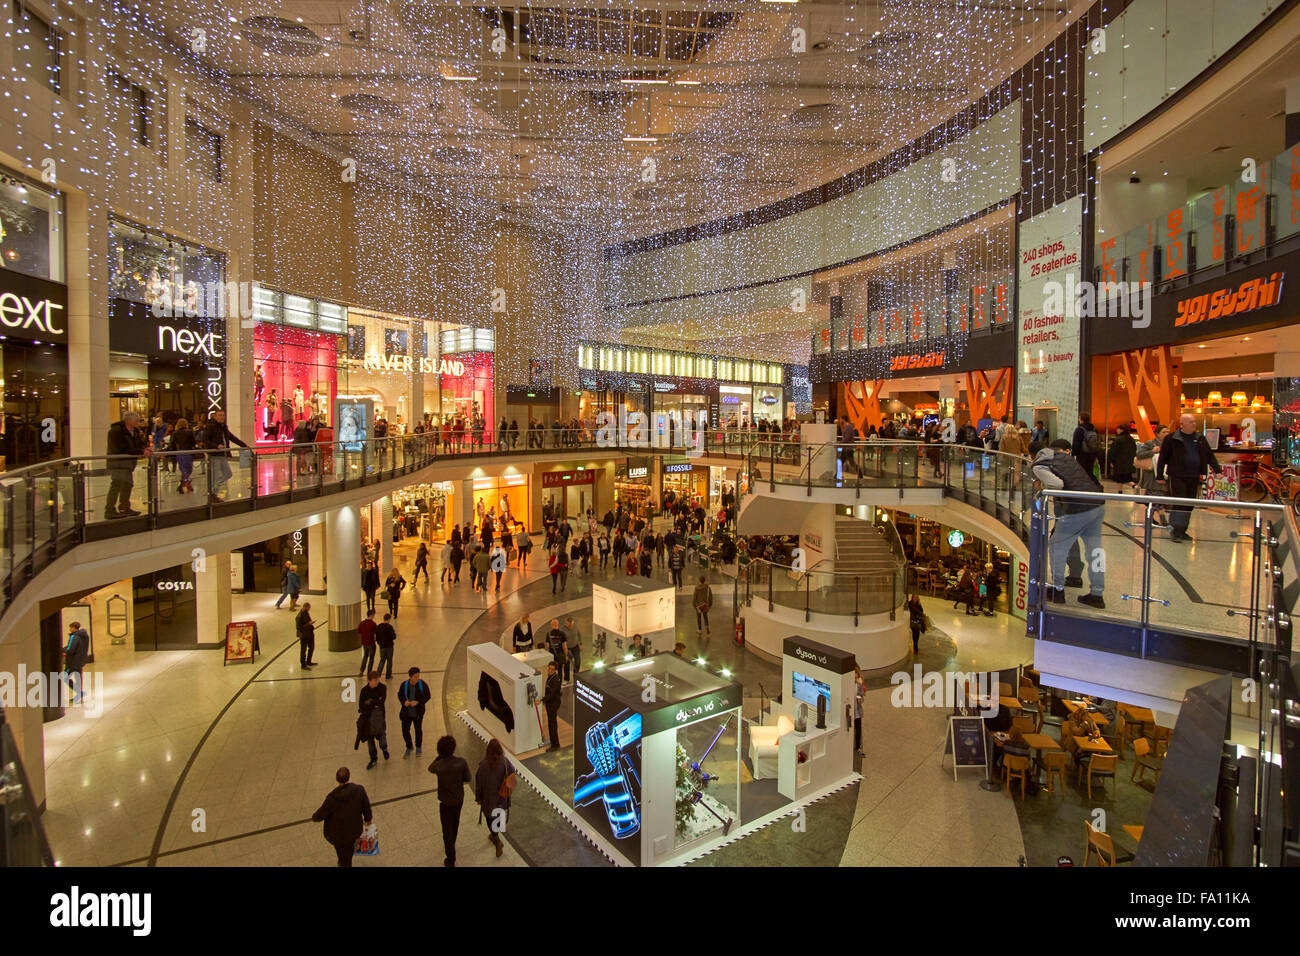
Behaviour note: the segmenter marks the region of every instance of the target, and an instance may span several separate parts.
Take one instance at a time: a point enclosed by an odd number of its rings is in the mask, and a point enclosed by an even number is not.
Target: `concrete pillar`
[[[462,529],[462,535],[466,536],[472,532],[475,519],[473,479],[466,479],[461,481],[456,498],[456,514],[449,519],[454,524],[460,524]],[[536,527],[540,528],[540,505],[538,505],[537,515],[538,519]]]
[[[361,618],[363,603],[361,599],[360,538],[360,518],[358,506],[349,505],[327,512],[326,522],[328,546],[327,585],[329,651],[345,651],[357,649],[360,642],[356,630]]]
[[[199,562],[195,570],[195,606],[198,631],[197,640],[200,645],[220,644],[226,640],[226,627],[232,618],[231,595],[231,554],[227,552],[216,555],[208,555]]]
[[[394,510],[391,496],[384,496],[378,503],[380,507],[380,515],[378,533],[380,544],[380,570],[381,578],[386,577],[389,571],[394,567],[393,540],[392,530],[394,515]]]
[[[27,706],[27,688],[14,689],[23,698],[5,709],[5,720],[13,735],[31,787],[31,796],[37,807],[44,809],[46,797],[44,744],[43,732],[44,710],[42,706]],[[0,643],[0,671],[13,675],[15,680],[20,671],[28,675],[43,673],[41,622],[37,608],[33,607],[15,621],[7,639]]]
[[[307,531],[308,537],[308,577],[306,589],[309,594],[326,594],[326,543],[325,524],[321,522],[310,526]]]

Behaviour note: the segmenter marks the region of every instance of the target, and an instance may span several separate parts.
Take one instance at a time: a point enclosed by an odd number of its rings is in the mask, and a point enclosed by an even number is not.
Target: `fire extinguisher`
[[[737,646],[743,646],[745,638],[745,621],[743,617],[738,617],[735,626],[735,642]]]

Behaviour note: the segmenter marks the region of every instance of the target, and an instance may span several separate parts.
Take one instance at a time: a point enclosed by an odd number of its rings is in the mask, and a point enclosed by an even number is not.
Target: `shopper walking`
[[[459,539],[453,538],[451,547],[450,560],[452,569],[451,576],[451,584],[459,583],[460,568],[465,558],[465,554],[461,543]]]
[[[203,431],[203,445],[207,450],[210,490],[210,501],[224,500],[227,484],[232,475],[229,449],[233,444],[245,448],[249,447],[227,428],[225,411],[219,410],[214,412]]]
[[[68,624],[68,638],[63,650],[63,670],[64,680],[68,687],[72,704],[80,703],[84,698],[83,669],[88,660],[91,646],[89,634],[77,620]]]
[[[196,445],[196,435],[186,419],[182,418],[177,420],[170,439],[170,450],[179,453],[174,457],[179,474],[178,494],[193,493],[192,477],[194,458],[193,451]]]
[[[301,587],[301,581],[296,569],[296,565],[289,563],[285,570],[282,592],[275,606],[278,610],[285,596],[290,597],[290,610],[296,610]]]
[[[369,610],[358,626],[358,633],[363,653],[359,674],[365,674],[373,666],[376,652],[376,634],[377,626],[374,620],[374,610]]]
[[[455,754],[456,742],[452,736],[446,734],[435,743],[437,756],[428,769],[437,779],[437,793],[439,804],[439,812],[445,852],[444,867],[454,867],[456,859],[455,847],[464,799],[464,785],[473,783],[467,762]]]
[[[671,551],[668,558],[668,564],[671,576],[671,580],[674,588],[679,588],[683,587],[682,573],[685,562],[684,548],[674,546]]]
[[[494,844],[497,858],[504,854],[501,834],[505,829],[512,794],[517,781],[513,768],[505,758],[502,746],[498,740],[494,738],[488,742],[483,760],[479,764],[475,774],[475,799],[481,810],[480,819],[486,821],[489,831],[488,840]]]
[[[711,589],[707,583],[706,576],[700,575],[698,584],[693,591],[692,603],[697,615],[697,634],[701,628],[706,632],[710,632],[708,614],[713,602],[713,597]]]
[[[489,565],[491,570],[495,577],[495,592],[499,593],[501,589],[501,583],[502,575],[507,564],[507,553],[499,540],[493,547],[489,555]]]
[[[358,697],[357,741],[353,744],[355,750],[362,739],[367,743],[370,759],[366,769],[371,769],[378,763],[377,743],[386,761],[390,758],[386,735],[386,706],[387,686],[380,681],[380,675],[378,669],[368,672],[367,685],[360,690]]]
[[[558,714],[563,695],[561,678],[557,664],[553,661],[547,664],[547,677],[543,697],[543,703],[546,709],[549,741],[548,752],[559,750]]]
[[[567,652],[564,663],[564,680],[567,684],[571,679],[571,672],[574,678],[580,669],[582,644],[581,639],[581,631],[572,616],[567,616],[564,628]]]
[[[378,650],[379,660],[375,671],[386,671],[386,679],[391,680],[393,673],[393,658],[396,635],[395,629],[390,620],[391,615],[386,613],[381,623],[375,627],[375,640]]]
[[[526,570],[528,558],[532,549],[532,544],[531,539],[525,530],[523,524],[518,524],[515,536],[515,546],[518,557],[518,565],[521,569]]]
[[[1178,430],[1167,436],[1161,444],[1155,474],[1157,480],[1166,480],[1170,497],[1189,499],[1198,498],[1207,471],[1220,472],[1220,466],[1205,437],[1197,430],[1195,416],[1188,414],[1181,416]],[[1178,542],[1192,541],[1187,532],[1191,516],[1191,506],[1170,506],[1171,540]]]
[[[866,689],[865,679],[859,666],[855,664],[855,671],[854,688],[855,692],[854,709],[854,748],[856,755],[865,756],[862,746],[862,734],[863,706]]]
[[[418,582],[421,571],[423,571],[427,584],[429,578],[429,573],[427,568],[428,554],[428,548],[425,542],[421,541],[416,553],[412,585]]]
[[[604,569],[607,565],[610,557],[611,547],[608,535],[602,532],[597,539],[597,546],[599,554],[599,568]]]
[[[422,755],[422,744],[423,738],[422,723],[426,707],[431,698],[431,692],[428,684],[420,678],[420,668],[413,666],[408,669],[408,678],[399,687],[398,695],[401,730],[405,747],[404,758],[411,756],[413,747],[412,732],[414,737],[414,751],[417,756]]]
[[[1052,584],[1046,598],[1053,603],[1064,603],[1067,554],[1077,539],[1082,539],[1089,576],[1090,594],[1078,596],[1079,603],[1104,610],[1104,572],[1092,558],[1101,550],[1101,526],[1104,515],[1104,503],[1060,498],[1055,501],[1055,523],[1049,543]],[[1086,470],[1071,453],[1071,443],[1059,438],[1035,456],[1033,473],[1045,488],[1069,491],[1101,492],[1100,483]]]
[[[925,629],[925,614],[918,595],[913,593],[907,603],[907,608],[914,655],[919,653],[919,637]]]
[[[274,606],[277,610],[280,608],[284,599],[289,596],[289,575],[292,564],[289,560],[282,563],[282,571],[280,583],[280,595]]]
[[[450,566],[452,547],[450,541],[447,541],[443,547],[440,556],[440,583],[442,583],[450,578],[451,570]]]
[[[397,619],[400,595],[407,583],[399,571],[394,567],[390,571],[385,583],[385,594],[392,619]]]
[[[1117,437],[1113,439],[1108,450],[1108,475],[1121,486],[1121,490],[1134,484],[1134,468],[1137,451],[1137,444],[1126,426],[1121,425],[1117,430]]]
[[[312,821],[323,822],[324,838],[336,849],[338,867],[351,867],[356,840],[361,836],[365,824],[372,822],[373,816],[371,806],[364,787],[350,782],[350,770],[346,767],[340,767],[336,773],[336,786],[326,797],[320,808],[313,814]]]
[[[480,548],[475,553],[471,562],[472,576],[475,592],[481,591],[486,593],[488,585],[488,573],[491,563],[489,552],[484,548]]]
[[[141,513],[130,508],[134,471],[140,458],[146,454],[144,433],[140,427],[140,416],[134,412],[127,412],[120,421],[113,424],[108,430],[106,455],[110,456],[106,468],[110,480],[105,506],[104,518],[108,520],[116,518],[137,516]]]
[[[312,661],[315,645],[314,632],[316,624],[311,620],[311,603],[305,602],[295,620],[296,631],[300,644],[300,667],[307,668],[316,666]]]
[[[380,585],[380,580],[377,565],[373,563],[368,563],[363,567],[362,578],[362,588],[366,596],[367,611],[372,614],[376,611],[375,597]]]

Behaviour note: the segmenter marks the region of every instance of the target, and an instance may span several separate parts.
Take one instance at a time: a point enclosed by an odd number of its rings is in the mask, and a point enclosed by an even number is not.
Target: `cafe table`
[[[1117,706],[1118,711],[1125,714],[1132,721],[1145,724],[1155,724],[1156,720],[1153,711],[1148,708],[1137,707],[1120,702]]]
[[[1061,704],[1072,714],[1078,710],[1087,708],[1087,702],[1067,699],[1062,699]],[[1108,720],[1102,713],[1095,711],[1088,711],[1089,715],[1098,726],[1105,726],[1109,724]]]
[[[1102,737],[1095,740],[1085,736],[1074,735],[1073,739],[1078,747],[1085,752],[1107,754],[1114,753],[1109,744]]]

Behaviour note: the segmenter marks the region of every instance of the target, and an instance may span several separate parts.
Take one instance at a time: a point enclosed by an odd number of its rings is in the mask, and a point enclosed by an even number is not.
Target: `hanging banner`
[[[1020,374],[1016,376],[1018,417],[1033,421],[1033,407],[1055,406],[1060,430],[1068,436],[1077,420],[1081,362],[1080,349],[1081,321],[1076,299],[1081,273],[1083,199],[1080,195],[1019,224],[1019,314],[1018,345]]]

